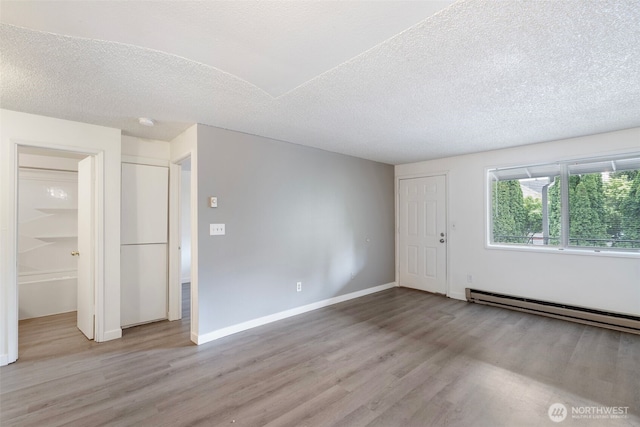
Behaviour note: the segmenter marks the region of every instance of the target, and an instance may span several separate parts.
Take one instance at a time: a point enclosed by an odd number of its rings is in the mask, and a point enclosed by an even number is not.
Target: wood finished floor
[[[189,321],[163,322],[125,329],[123,339],[99,344],[87,340],[76,330],[74,313],[20,322],[20,360],[0,369],[0,425],[5,426],[180,426],[184,425],[231,426],[526,426],[563,425],[596,426],[640,425],[640,336],[622,333],[501,309],[462,302],[412,290],[395,288],[243,332],[198,347],[189,342]],[[550,404],[557,402],[571,406],[629,406],[627,419],[568,419],[556,425],[546,415]]]

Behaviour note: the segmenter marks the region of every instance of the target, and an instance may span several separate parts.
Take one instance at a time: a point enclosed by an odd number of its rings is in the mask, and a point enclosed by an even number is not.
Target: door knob
[[[444,243],[445,241],[446,240],[442,238],[441,240],[440,238],[440,243]]]
[[[72,251],[71,254],[71,256],[79,256],[79,252],[77,251]]]

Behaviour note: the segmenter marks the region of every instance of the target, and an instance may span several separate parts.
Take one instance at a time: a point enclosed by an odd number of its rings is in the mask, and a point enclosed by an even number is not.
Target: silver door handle
[[[445,241],[445,239],[440,239],[440,243],[444,243]]]
[[[71,254],[71,256],[78,256],[81,254],[77,251],[72,251]]]

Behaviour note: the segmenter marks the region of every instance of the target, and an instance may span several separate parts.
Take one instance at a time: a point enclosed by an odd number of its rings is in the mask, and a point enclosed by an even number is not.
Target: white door
[[[411,179],[400,179],[399,185],[399,285],[436,293],[446,294],[446,182],[445,175]]]
[[[77,293],[77,326],[86,337],[90,339],[94,338],[95,297],[94,292],[95,287],[94,270],[94,238],[93,234],[94,226],[94,159],[92,155],[78,162],[78,251],[77,282],[78,286]]]
[[[138,244],[148,244],[167,243],[168,235],[168,189],[169,171],[167,167],[122,163],[121,218],[121,245]]]
[[[144,244],[142,245],[122,245],[121,250],[121,326],[126,327],[167,318],[167,244]]]
[[[167,268],[168,216],[168,187],[169,171],[167,167],[123,163],[122,167],[121,222],[121,326],[128,326],[167,318],[168,273]]]

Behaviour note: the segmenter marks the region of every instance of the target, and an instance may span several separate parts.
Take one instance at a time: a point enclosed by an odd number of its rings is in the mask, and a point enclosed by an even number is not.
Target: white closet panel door
[[[167,244],[147,244],[145,245],[129,245],[121,247],[121,326],[128,326],[167,318]]]
[[[121,244],[167,243],[168,205],[168,168],[164,167],[122,163],[122,191]]]

